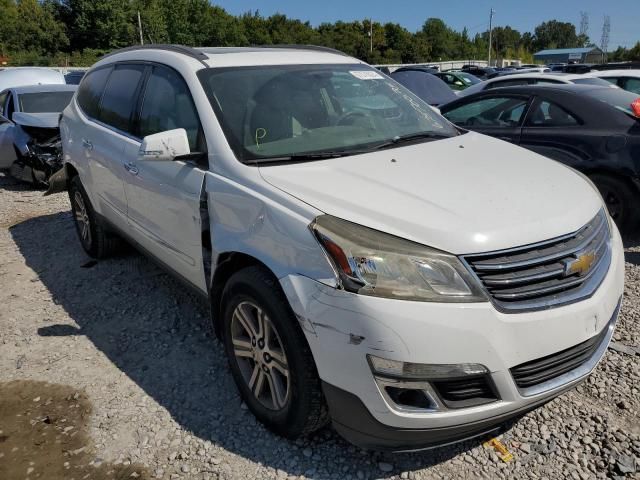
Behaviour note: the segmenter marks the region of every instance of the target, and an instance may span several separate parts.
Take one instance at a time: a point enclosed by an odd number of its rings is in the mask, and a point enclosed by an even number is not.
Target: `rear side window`
[[[638,95],[622,89],[603,88],[599,88],[584,92],[589,96],[608,104],[621,111],[635,117],[631,106],[634,101],[638,99]]]
[[[640,94],[640,78],[627,77],[629,78],[624,78],[624,83],[623,88],[628,91],[636,94]]]
[[[138,85],[142,77],[145,67],[141,65],[120,65],[115,68],[109,77],[102,99],[98,119],[104,123],[124,132],[131,133],[131,121],[132,113],[135,111]]]
[[[514,97],[493,97],[489,98],[484,98],[461,106],[444,113],[445,118],[458,125],[468,127],[481,127],[485,126],[494,127],[513,127],[519,125],[527,104],[528,100],[524,98]]]
[[[513,79],[509,80],[505,80],[490,83],[487,87],[487,89],[491,89],[498,88],[513,86],[528,85],[530,81],[527,79]]]
[[[572,114],[562,107],[554,103],[546,101],[540,101],[527,117],[527,126],[540,127],[563,127],[576,126],[580,124],[580,121]]]
[[[201,130],[199,118],[189,90],[183,79],[173,70],[163,67],[154,67],[152,72],[148,79],[139,121],[141,137],[160,132],[184,127],[187,133],[191,152],[204,150],[198,146],[199,135]]]
[[[110,68],[102,68],[88,73],[83,79],[79,87],[77,95],[77,101],[80,107],[87,116],[94,118],[98,118],[100,100],[107,80],[112,69]]]

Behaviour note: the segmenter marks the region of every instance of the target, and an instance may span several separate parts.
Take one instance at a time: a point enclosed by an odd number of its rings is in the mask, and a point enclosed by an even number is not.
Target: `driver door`
[[[456,102],[450,108],[444,107],[442,111],[443,116],[458,126],[507,141],[516,144],[520,143],[522,128],[522,123],[529,104],[529,97],[518,95],[493,94],[465,101],[461,103]]]

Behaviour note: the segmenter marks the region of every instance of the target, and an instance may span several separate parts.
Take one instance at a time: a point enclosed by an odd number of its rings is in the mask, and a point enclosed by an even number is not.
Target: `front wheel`
[[[238,272],[231,277],[223,293],[223,339],[233,377],[244,401],[255,416],[272,431],[288,438],[294,438],[313,432],[326,424],[328,419],[327,410],[316,368],[308,344],[282,291],[273,275],[262,267],[249,267]]]

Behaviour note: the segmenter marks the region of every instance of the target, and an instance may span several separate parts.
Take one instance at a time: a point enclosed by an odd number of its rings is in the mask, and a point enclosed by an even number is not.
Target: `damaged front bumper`
[[[10,173],[14,178],[40,186],[48,187],[50,177],[61,169],[63,165],[60,133],[59,128],[43,127],[27,125],[16,125],[14,142],[17,158],[10,167]]]
[[[422,449],[462,440],[494,430],[503,424],[552,399],[586,378],[604,354],[614,327],[623,290],[624,262],[620,237],[616,232],[609,272],[592,297],[576,303],[546,310],[509,314],[499,312],[489,303],[450,304],[404,301],[359,295],[336,289],[301,275],[289,275],[279,280],[310,345],[336,430],[353,443],[366,448],[398,450]],[[541,388],[521,388],[515,379],[515,368],[577,346],[589,340],[597,344],[587,362],[551,384],[540,384]],[[398,396],[415,378],[400,378],[409,371],[438,371],[438,367],[449,367],[458,372],[452,378],[428,379],[432,388],[413,387],[434,394],[424,400],[398,400]],[[400,363],[408,367],[397,376],[384,378],[370,361],[372,356],[386,360],[377,365],[392,368]],[[460,397],[459,372],[465,369],[470,373],[468,389],[477,389],[479,400]]]

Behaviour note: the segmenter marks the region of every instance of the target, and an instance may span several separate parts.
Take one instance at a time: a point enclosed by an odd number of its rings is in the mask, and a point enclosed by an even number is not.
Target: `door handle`
[[[93,145],[91,141],[84,139],[82,139],[82,143],[84,147],[88,150],[93,150]]]
[[[138,175],[139,171],[138,167],[133,163],[126,163],[125,162],[124,167],[130,174],[134,175]]]

